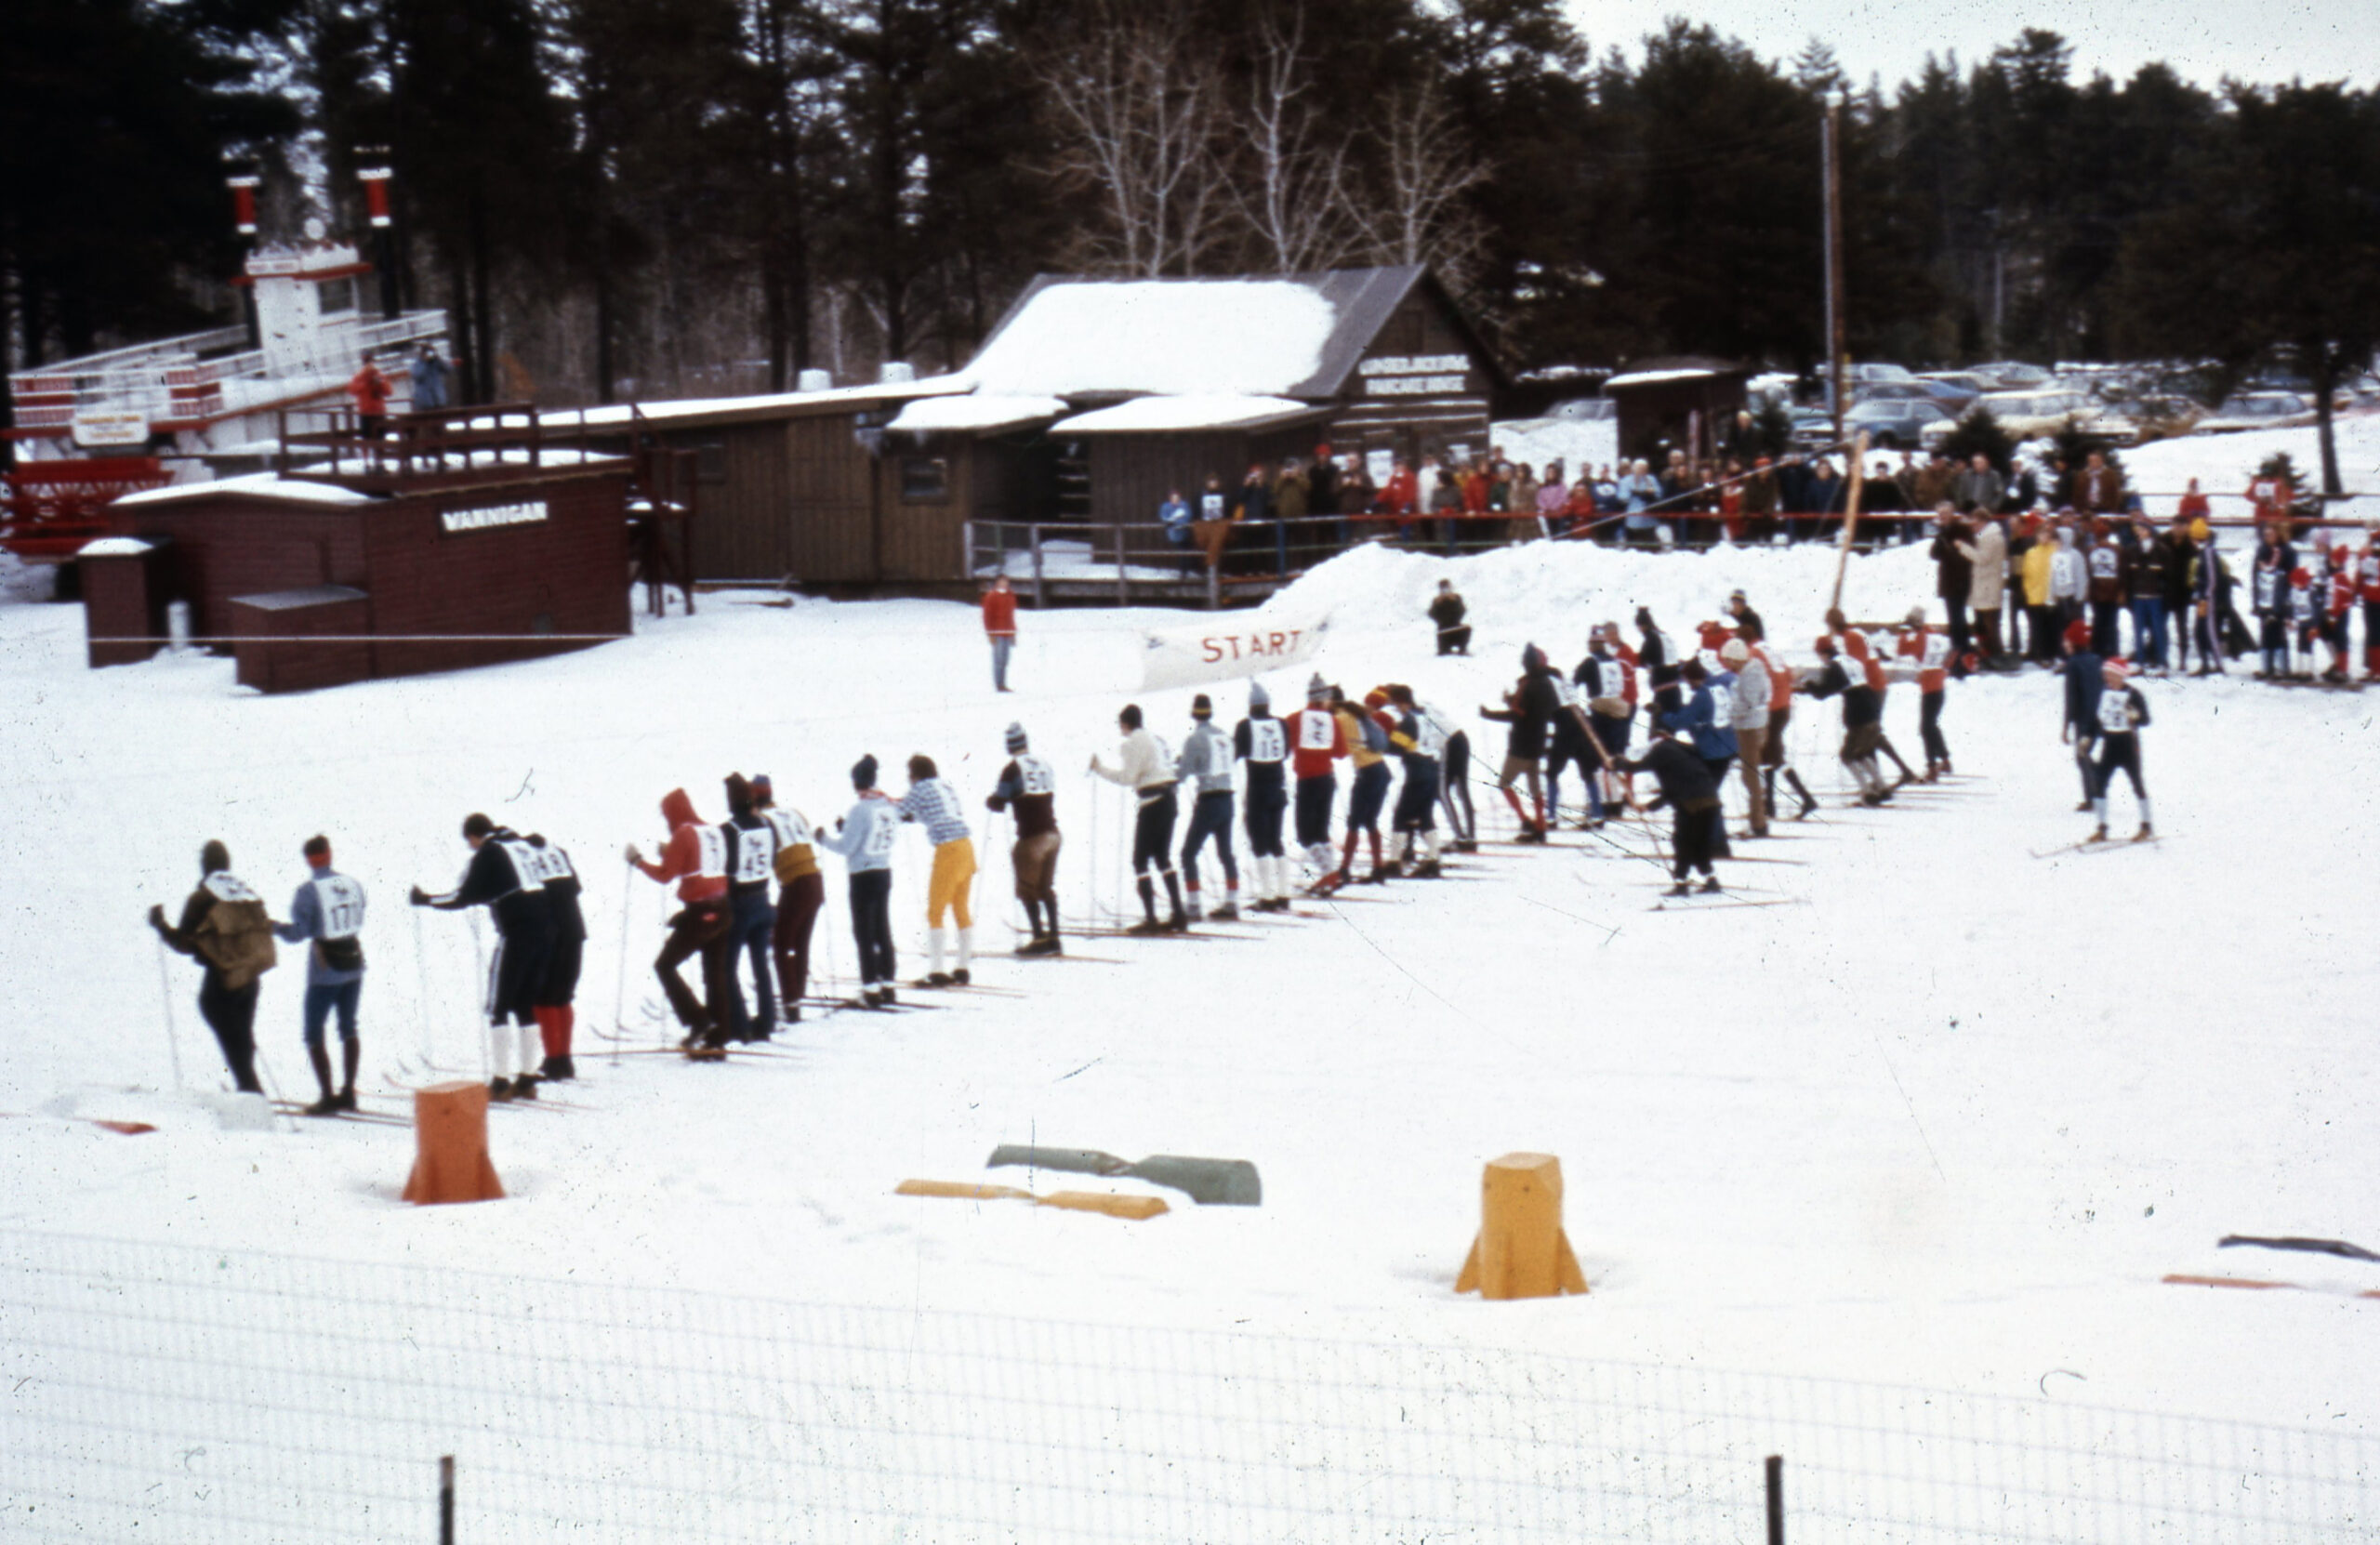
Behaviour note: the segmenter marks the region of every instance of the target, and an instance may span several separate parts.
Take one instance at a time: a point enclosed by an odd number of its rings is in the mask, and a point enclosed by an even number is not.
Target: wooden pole
[[[439,1462],[439,1545],[455,1545],[455,1458],[450,1455],[442,1457]]]
[[[1822,139],[1824,198],[1825,321],[1831,389],[1831,411],[1835,438],[1839,442],[1844,436],[1846,388],[1845,333],[1840,160],[1840,95],[1830,95],[1822,123]]]
[[[1771,1455],[1765,1458],[1766,1545],[1784,1545],[1784,1516],[1782,1485],[1782,1457]]]
[[[1862,429],[1855,438],[1851,454],[1851,466],[1847,473],[1847,503],[1839,545],[1838,562],[1831,591],[1830,609],[1839,608],[1853,538],[1860,509],[1864,462],[1868,442],[1867,433]]]

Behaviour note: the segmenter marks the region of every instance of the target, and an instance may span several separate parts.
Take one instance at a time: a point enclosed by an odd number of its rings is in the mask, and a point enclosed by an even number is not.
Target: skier
[[[2311,680],[2316,641],[2322,626],[2321,594],[2311,573],[2301,565],[2291,572],[2289,579],[2288,608],[2295,652],[2290,655],[2289,680]],[[2305,658],[2302,669],[2297,662],[2300,654]]]
[[[2218,549],[2215,529],[2202,519],[2192,525],[2191,534],[2198,546],[2193,566],[2193,597],[2201,660],[2198,675],[2227,674],[2227,625],[2231,617],[2233,581]]]
[[[1175,767],[1168,747],[1144,726],[1143,715],[1137,705],[1127,705],[1117,716],[1123,737],[1117,768],[1110,770],[1094,752],[1090,763],[1091,772],[1135,791],[1137,798],[1133,854],[1136,887],[1145,917],[1128,931],[1143,935],[1183,931],[1188,927],[1178,875],[1171,858],[1171,838],[1178,816]],[[1152,866],[1162,876],[1170,905],[1170,918],[1160,922],[1156,910]]]
[[[1765,663],[1741,637],[1729,640],[1720,650],[1721,662],[1733,676],[1733,687],[1725,716],[1738,741],[1740,772],[1747,793],[1749,835],[1755,839],[1768,836],[1768,815],[1764,787],[1763,766],[1770,713],[1771,684]]]
[[[1509,724],[1507,752],[1497,784],[1522,826],[1517,842],[1543,844],[1547,839],[1544,800],[1540,780],[1540,765],[1552,721],[1560,707],[1544,654],[1534,643],[1524,646],[1523,674],[1514,689],[1506,693],[1504,709],[1481,708],[1482,719]],[[1513,785],[1525,777],[1534,814],[1523,808]]]
[[[2146,791],[2140,757],[2138,730],[2151,721],[2145,697],[2129,682],[2130,670],[2120,661],[2109,660],[2102,667],[2102,690],[2096,707],[2100,749],[2096,768],[2096,794],[2092,806],[2097,822],[2090,842],[2107,840],[2108,795],[2113,773],[2121,768],[2128,777],[2140,812],[2140,825],[2132,840],[2138,842],[2153,839],[2151,801]]]
[[[1840,694],[1843,699],[1844,738],[1838,757],[1861,788],[1861,802],[1871,807],[1888,801],[1891,797],[1875,760],[1881,738],[1882,698],[1864,670],[1856,680],[1846,667],[1832,634],[1819,636],[1815,646],[1821,662],[1818,674],[1797,690],[1821,699]]]
[[[902,820],[922,824],[934,851],[929,881],[927,908],[929,971],[919,985],[932,987],[970,984],[972,955],[972,890],[978,865],[959,797],[947,782],[941,779],[931,758],[914,754],[906,763],[910,786],[898,804]],[[957,951],[954,970],[945,972],[945,917],[955,918]]]
[[[755,809],[772,827],[775,847],[774,868],[779,887],[773,942],[780,1023],[795,1023],[800,1021],[800,1003],[807,991],[810,949],[815,921],[824,903],[824,885],[815,853],[816,837],[805,815],[798,810],[775,806],[772,781],[768,774],[756,774],[751,781]]]
[[[669,1004],[686,1033],[685,1047],[723,1048],[731,1031],[723,1010],[734,989],[730,979],[733,918],[728,901],[727,844],[721,830],[700,822],[682,787],[665,796],[659,806],[672,832],[657,864],[646,864],[633,842],[626,848],[626,861],[658,884],[677,880],[681,909],[669,921],[670,933],[654,965]],[[699,957],[705,991],[698,1002],[679,974],[680,964]]]
[[[1677,706],[1679,694],[1675,686],[1681,663],[1674,641],[1658,627],[1647,607],[1638,607],[1633,617],[1641,638],[1636,663],[1645,673],[1653,696],[1652,713],[1656,716]]]
[[[1193,792],[1192,816],[1181,855],[1181,869],[1186,888],[1186,914],[1191,922],[1202,919],[1202,898],[1197,855],[1211,837],[1224,877],[1224,900],[1210,917],[1220,922],[1237,918],[1239,882],[1232,833],[1234,808],[1234,744],[1212,722],[1212,704],[1208,694],[1198,693],[1191,704],[1194,726],[1177,759],[1177,775]]]
[[[1057,902],[1053,887],[1061,838],[1054,812],[1055,772],[1046,761],[1030,754],[1028,737],[1021,724],[1012,722],[1005,733],[1004,745],[1012,759],[1001,770],[986,808],[998,812],[1013,808],[1015,831],[1012,858],[1016,895],[1025,909],[1031,939],[1015,952],[1021,956],[1062,956]]]
[[[1797,673],[1784,663],[1781,655],[1766,641],[1764,624],[1749,620],[1739,624],[1740,636],[1764,667],[1769,682],[1769,717],[1761,757],[1765,808],[1773,812],[1778,808],[1777,779],[1783,777],[1800,803],[1793,819],[1805,820],[1818,805],[1789,762],[1786,741],[1798,681]]]
[[[879,764],[872,754],[866,754],[850,771],[856,799],[847,814],[837,821],[835,833],[814,832],[817,844],[843,856],[847,861],[849,900],[862,987],[861,1003],[872,1010],[896,1005],[896,960],[890,922],[891,859],[898,831],[899,812],[877,786]]]
[[[546,1081],[575,1080],[573,1048],[575,991],[581,972],[587,930],[581,906],[582,884],[565,850],[533,832],[525,838],[525,860],[548,899],[552,924],[549,952],[542,984],[533,1001],[545,1054],[538,1075]]]
[[[1266,913],[1287,911],[1289,906],[1286,860],[1281,838],[1282,819],[1289,799],[1284,770],[1289,755],[1286,725],[1270,714],[1269,695],[1261,682],[1250,681],[1248,715],[1234,728],[1233,756],[1247,764],[1244,823],[1250,843],[1256,899],[1250,910]]]
[[[1388,701],[1393,727],[1390,738],[1403,763],[1403,776],[1392,823],[1397,840],[1395,863],[1416,878],[1439,878],[1442,873],[1433,810],[1438,799],[1446,738],[1442,723],[1418,706],[1408,685],[1392,684],[1380,690]]]
[[[1329,709],[1330,690],[1317,672],[1309,680],[1306,706],[1291,716],[1285,726],[1289,740],[1291,769],[1295,781],[1295,825],[1297,841],[1313,872],[1312,884],[1317,891],[1327,891],[1334,868],[1329,825],[1337,787],[1333,762],[1350,753],[1347,742],[1335,714]]]
[[[1390,750],[1387,725],[1378,712],[1387,700],[1356,706],[1333,688],[1332,710],[1355,771],[1349,801],[1343,853],[1329,883],[1332,890],[1350,882],[1359,835],[1368,836],[1373,863],[1368,883],[1382,883],[1389,878],[1378,822],[1385,807],[1394,774],[1387,759]]]
[[[2354,562],[2348,548],[2343,543],[2333,549],[2324,586],[2325,601],[2324,640],[2330,651],[2332,662],[2322,680],[2335,684],[2346,684],[2348,680],[2350,617],[2360,591]]]
[[[1620,640],[1617,623],[1606,622],[1591,628],[1588,657],[1580,663],[1574,680],[1587,699],[1590,732],[1604,752],[1592,772],[1591,824],[1601,825],[1612,806],[1625,801],[1626,794],[1606,767],[1625,755],[1632,733],[1636,703],[1636,672]]]
[[[209,839],[200,854],[202,879],[186,902],[178,924],[168,924],[162,905],[152,906],[147,918],[168,948],[201,961],[204,969],[198,1001],[200,1011],[216,1037],[239,1092],[263,1093],[255,1070],[254,1020],[260,975],[275,962],[271,927],[259,895],[231,873],[228,850],[220,840]]]
[[[724,865],[730,918],[721,979],[726,1037],[739,1042],[766,1041],[773,1037],[776,1016],[773,962],[776,918],[769,889],[774,867],[776,833],[757,809],[754,787],[739,773],[730,773],[723,784],[731,819],[717,828],[725,844]],[[752,1003],[747,1010],[738,978],[741,962],[747,957],[752,979]]]
[[[1463,624],[1466,609],[1465,604],[1449,579],[1440,579],[1437,592],[1427,609],[1428,617],[1435,626],[1438,655],[1467,654],[1472,629]]]
[[[1559,704],[1551,722],[1546,767],[1546,812],[1549,825],[1560,825],[1560,778],[1565,768],[1575,766],[1586,791],[1586,827],[1599,825],[1604,809],[1599,786],[1603,762],[1593,743],[1580,686],[1556,673],[1549,677]],[[1581,662],[1574,676],[1580,678],[1591,676],[1592,658]]]
[[[552,911],[530,861],[528,845],[509,828],[499,827],[483,813],[473,812],[462,823],[462,835],[472,855],[456,889],[434,896],[415,885],[407,894],[411,905],[455,912],[480,905],[488,907],[498,939],[489,964],[485,1004],[491,1072],[490,1095],[494,1100],[536,1099],[536,999],[545,979],[553,931]]]
[[[309,838],[302,849],[311,875],[294,892],[288,922],[275,926],[275,936],[286,944],[311,943],[303,1010],[303,1040],[321,1091],[319,1100],[305,1109],[311,1116],[356,1110],[355,1082],[360,1058],[357,1015],[364,962],[358,935],[364,917],[366,894],[359,882],[332,869],[331,845],[325,835]],[[336,1010],[343,1051],[343,1077],[335,1092],[325,1037],[326,1022]]]
[[[1644,808],[1651,810],[1665,802],[1673,808],[1672,863],[1673,884],[1664,894],[1674,897],[1689,894],[1688,873],[1697,869],[1705,877],[1700,890],[1712,894],[1724,890],[1712,866],[1713,843],[1721,820],[1720,786],[1706,759],[1665,729],[1656,727],[1642,757],[1618,763],[1624,772],[1651,772],[1659,791]]]
[[[1883,668],[1878,646],[1863,632],[1848,624],[1840,608],[1831,608],[1826,614],[1827,627],[1837,636],[1847,673],[1863,678],[1875,693],[1878,706],[1877,750],[1895,763],[1900,774],[1893,788],[1918,781],[1918,774],[1899,754],[1884,728],[1882,716],[1884,701],[1888,694],[1888,681]]]
[[[2082,786],[2083,799],[2075,807],[2078,813],[2090,809],[2098,793],[2092,764],[2092,753],[2099,729],[2097,713],[2102,686],[2102,660],[2092,649],[2090,626],[2079,618],[2068,623],[2061,641],[2066,652],[2064,709],[2061,741],[2072,745]]]
[[[1896,646],[1897,655],[1917,660],[1921,707],[1921,733],[1926,758],[1925,782],[1931,784],[1951,771],[1951,759],[1938,722],[1945,703],[1950,647],[1947,638],[1929,629],[1924,607],[1911,607]]]
[[[1434,724],[1446,742],[1440,758],[1439,799],[1446,812],[1451,844],[1458,853],[1476,851],[1476,815],[1470,790],[1471,746],[1467,732],[1458,727],[1443,710],[1416,699],[1416,712]]]

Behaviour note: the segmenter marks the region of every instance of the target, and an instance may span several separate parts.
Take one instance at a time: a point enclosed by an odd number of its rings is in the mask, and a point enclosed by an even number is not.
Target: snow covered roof
[[[1602,384],[1605,391],[1726,376],[1749,374],[1745,367],[1725,360],[1699,357],[1645,361],[1641,368],[1610,376]]]
[[[947,374],[907,382],[844,387],[821,391],[780,393],[732,398],[692,399],[550,411],[540,416],[542,424],[554,428],[625,425],[634,416],[647,422],[665,422],[748,416],[760,416],[795,410],[914,400],[969,391],[974,384],[970,376]]]
[[[1316,374],[1337,322],[1336,309],[1315,289],[1293,280],[1220,280],[1069,281],[1042,284],[1028,293],[975,357],[969,370],[985,392],[1078,396],[1119,392],[1209,393],[1291,392]]]
[[[1049,421],[1067,412],[1067,403],[1053,396],[980,393],[924,398],[910,401],[887,427],[890,430],[919,432],[983,432]]]
[[[1053,432],[1156,432],[1248,427],[1327,412],[1289,398],[1258,395],[1184,394],[1146,396],[1079,415],[1053,425]]]
[[[77,549],[77,557],[89,558],[122,556],[140,556],[153,550],[152,544],[134,537],[118,536],[93,539]]]
[[[173,484],[124,495],[113,502],[117,508],[167,504],[227,494],[277,499],[294,503],[345,507],[373,502],[370,495],[326,482],[299,479],[284,479],[270,471],[212,481]]]

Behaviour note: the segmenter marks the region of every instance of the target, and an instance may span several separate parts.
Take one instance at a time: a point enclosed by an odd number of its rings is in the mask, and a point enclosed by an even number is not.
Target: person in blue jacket
[[[2066,651],[2064,708],[2061,742],[2072,745],[2083,795],[2076,808],[2077,813],[2092,811],[2099,787],[2092,756],[2100,732],[2098,707],[2103,686],[2102,657],[2092,649],[2092,630],[2088,622],[2079,618],[2069,621],[2061,640]]]
[[[1679,668],[1680,682],[1687,694],[1679,706],[1660,715],[1659,725],[1686,739],[1710,770],[1715,786],[1724,792],[1727,772],[1739,748],[1729,717],[1717,706],[1723,697],[1732,698],[1733,675],[1724,675],[1714,682],[1699,656],[1688,657]],[[1731,857],[1723,821],[1714,825],[1713,856]]]

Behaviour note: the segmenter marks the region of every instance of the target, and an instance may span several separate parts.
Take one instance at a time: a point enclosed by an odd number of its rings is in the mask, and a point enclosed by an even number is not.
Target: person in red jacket
[[[723,1047],[727,1027],[721,1011],[728,995],[730,913],[728,904],[726,837],[719,828],[698,821],[689,797],[679,787],[663,798],[660,808],[672,832],[657,864],[645,862],[633,842],[626,850],[627,862],[658,883],[677,880],[681,909],[670,920],[670,933],[654,966],[675,1015],[687,1031],[686,1046]],[[679,974],[678,967],[699,954],[706,991],[698,1002]]]
[[[1007,669],[1016,636],[1016,601],[1008,577],[1003,574],[995,580],[982,600],[982,616],[991,649],[993,676],[997,692],[1005,693],[1011,691],[1006,681]]]
[[[1286,723],[1295,790],[1293,805],[1296,840],[1314,872],[1310,885],[1322,890],[1336,869],[1329,824],[1336,793],[1335,761],[1351,754],[1342,726],[1330,706],[1331,690],[1316,672],[1309,682],[1306,706],[1289,716]]]
[[[2365,548],[2357,555],[2356,578],[2358,593],[2362,605],[2365,631],[2365,668],[2367,680],[2380,680],[2380,531],[2375,531],[2367,540]]]
[[[347,384],[346,390],[354,403],[358,417],[360,432],[368,439],[377,439],[384,431],[391,384],[366,354],[359,369]]]

